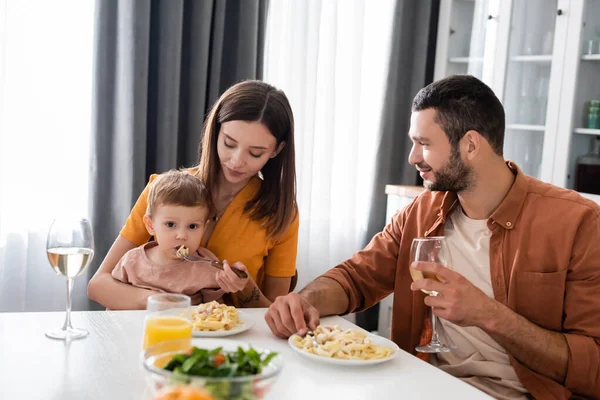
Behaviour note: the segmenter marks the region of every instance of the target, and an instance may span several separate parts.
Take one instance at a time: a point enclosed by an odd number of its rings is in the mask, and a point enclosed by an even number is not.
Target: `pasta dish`
[[[396,351],[392,348],[385,346],[373,344],[367,334],[355,329],[349,329],[343,330],[337,326],[318,326],[313,333],[302,337],[298,335],[293,335],[291,341],[293,345],[309,353],[325,357],[352,360],[368,360],[383,359],[388,357]]]
[[[212,302],[198,305],[196,309],[193,311],[192,318],[193,329],[199,331],[227,331],[232,329],[242,323],[239,318],[238,312],[235,307],[212,301]]]

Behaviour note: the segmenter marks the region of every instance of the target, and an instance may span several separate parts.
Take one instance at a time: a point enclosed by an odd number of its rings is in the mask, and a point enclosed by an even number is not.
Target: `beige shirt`
[[[430,359],[431,363],[446,372],[476,387],[497,399],[527,399],[524,395],[527,391],[519,379],[504,348],[480,328],[474,327],[462,327],[440,318],[445,333],[457,347],[452,353],[440,353]],[[490,273],[490,264],[489,257],[491,232],[487,226],[487,220],[474,220],[467,217],[459,206],[450,215],[445,225],[445,236],[450,249],[452,269],[461,274],[490,297],[494,297]]]
[[[176,260],[172,263],[167,265],[157,265],[148,258],[146,251],[150,248],[156,246],[157,242],[150,242],[131,250],[124,255],[112,272],[112,276],[119,281],[143,288],[162,292],[184,294],[190,296],[202,292],[201,302],[208,302],[219,299],[223,296],[224,292],[216,282],[216,273],[219,269],[206,262],[193,262],[182,260]],[[204,248],[202,253],[216,259],[214,255]]]

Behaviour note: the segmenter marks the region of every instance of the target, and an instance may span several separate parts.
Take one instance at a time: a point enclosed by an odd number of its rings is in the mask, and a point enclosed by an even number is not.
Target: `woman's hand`
[[[227,260],[223,260],[223,271],[218,271],[216,275],[216,280],[219,285],[225,292],[229,293],[233,293],[238,292],[245,288],[248,283],[249,278],[249,274],[245,265],[241,262],[237,262],[230,266]],[[240,278],[233,272],[232,268],[236,268],[238,270],[246,272],[247,276],[246,278]]]

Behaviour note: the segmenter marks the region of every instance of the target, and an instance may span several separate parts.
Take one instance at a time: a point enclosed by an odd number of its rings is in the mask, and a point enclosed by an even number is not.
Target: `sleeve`
[[[575,238],[566,284],[563,330],[569,349],[569,355],[565,385],[572,392],[592,398],[600,398],[600,249],[600,213],[584,219]]]
[[[119,261],[116,266],[113,270],[111,274],[113,278],[121,282],[126,283],[131,283],[129,280],[128,274],[126,269],[127,259],[131,252],[137,249],[133,249],[126,253]]]
[[[396,214],[382,232],[375,235],[367,246],[362,250],[356,253],[350,258],[321,276],[335,280],[342,286],[349,299],[349,306],[347,313],[362,311],[374,305],[393,292],[394,287],[402,228],[409,206],[402,211]]]
[[[149,182],[137,200],[120,233],[121,236],[139,246],[145,243],[150,239],[151,235],[149,234],[143,221],[143,216],[145,215],[148,204],[148,194],[151,183],[158,175],[152,174],[150,178]]]
[[[299,214],[297,214],[285,233],[280,237],[273,247],[268,253],[265,263],[265,274],[274,277],[294,277],[296,270],[296,261],[298,246]]]

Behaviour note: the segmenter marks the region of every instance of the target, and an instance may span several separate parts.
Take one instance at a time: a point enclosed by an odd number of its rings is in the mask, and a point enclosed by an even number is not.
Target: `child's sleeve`
[[[112,277],[115,279],[124,283],[130,283],[126,267],[128,258],[131,252],[127,252],[119,261],[116,266],[113,270],[112,273]]]

